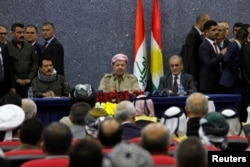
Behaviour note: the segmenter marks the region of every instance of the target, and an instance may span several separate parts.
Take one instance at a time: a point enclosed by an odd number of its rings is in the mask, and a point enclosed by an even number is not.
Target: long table
[[[33,99],[37,105],[38,112],[37,113],[37,117],[41,119],[43,122],[45,126],[54,121],[58,121],[64,116],[70,115],[69,114],[69,112],[72,105],[69,98],[33,98]],[[152,99],[154,103],[155,109],[155,113],[157,117],[161,117],[162,113],[168,108],[171,106],[177,106],[183,108],[184,108],[187,96],[175,96],[163,97],[159,97],[155,96],[157,97],[152,97]],[[240,109],[241,95],[237,94],[211,94],[207,96],[209,96],[210,100],[213,100],[215,104],[216,108],[217,112],[218,111],[225,108],[232,107],[237,108],[235,109]]]

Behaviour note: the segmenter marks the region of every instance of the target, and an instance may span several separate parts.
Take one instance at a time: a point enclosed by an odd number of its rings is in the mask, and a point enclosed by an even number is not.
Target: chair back
[[[18,147],[21,143],[21,141],[3,141],[5,142],[0,142],[0,147],[4,152],[9,151]]]

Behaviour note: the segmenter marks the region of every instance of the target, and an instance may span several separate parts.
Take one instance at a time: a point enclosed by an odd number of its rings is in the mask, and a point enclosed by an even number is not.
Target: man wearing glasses
[[[8,39],[8,35],[7,28],[5,25],[0,25],[0,42],[6,44],[7,44]]]
[[[180,95],[180,93],[178,89],[180,86],[181,84],[184,89],[184,95],[188,95],[194,92],[196,92],[196,88],[194,84],[193,78],[190,74],[184,73],[182,72],[183,68],[183,62],[181,57],[177,55],[174,55],[169,58],[169,64],[171,72],[171,73],[160,78],[160,82],[158,88],[159,91],[167,91],[168,94],[173,95]]]

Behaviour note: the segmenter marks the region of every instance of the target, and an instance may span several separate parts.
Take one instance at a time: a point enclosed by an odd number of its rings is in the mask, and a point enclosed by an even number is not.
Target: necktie
[[[1,54],[2,50],[0,46],[0,81],[3,81],[4,79],[4,72],[3,63],[2,52]]]
[[[178,83],[177,82],[178,76],[175,76],[174,79],[173,92],[177,94],[178,92]]]
[[[218,46],[216,42],[213,43],[215,49],[215,53],[218,55],[219,54],[218,50]]]
[[[48,42],[46,40],[45,42],[42,48],[44,49],[42,50],[45,50],[47,46]]]

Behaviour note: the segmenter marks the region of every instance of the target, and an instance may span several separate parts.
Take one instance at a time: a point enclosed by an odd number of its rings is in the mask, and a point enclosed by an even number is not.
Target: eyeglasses
[[[0,31],[0,35],[7,35],[9,33],[5,32],[1,33]]]

